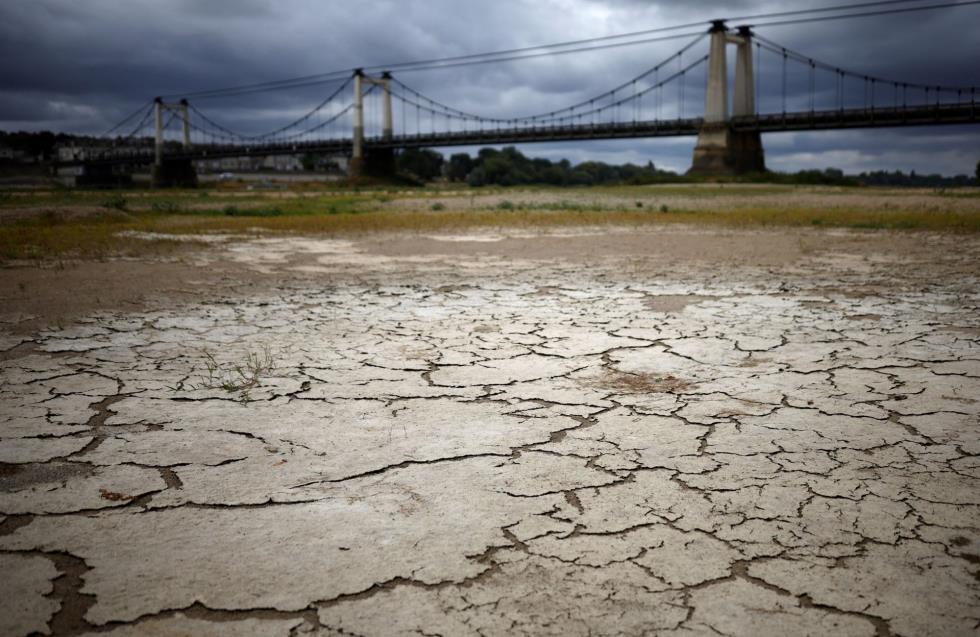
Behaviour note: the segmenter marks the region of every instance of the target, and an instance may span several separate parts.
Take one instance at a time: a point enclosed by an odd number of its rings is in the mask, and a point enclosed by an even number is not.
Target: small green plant
[[[126,209],[127,205],[127,200],[120,195],[116,194],[106,200],[101,204],[103,208],[122,211]]]
[[[233,205],[227,205],[222,210],[223,214],[227,216],[246,217],[255,217],[278,216],[282,214],[281,210],[277,208],[239,208]]]
[[[244,403],[250,402],[249,391],[259,384],[262,377],[271,373],[276,369],[275,357],[269,347],[265,346],[260,352],[249,351],[241,362],[224,364],[218,362],[213,353],[208,350],[203,350],[204,362],[204,369],[206,376],[202,375],[200,382],[180,386],[171,389],[187,389],[191,390],[210,389],[221,389],[230,393],[239,393],[239,400]]]
[[[641,201],[636,201],[635,204],[636,208],[643,208],[643,202]]]
[[[515,209],[515,205],[511,201],[507,200],[503,200],[497,204],[496,208],[500,210],[511,210]]]
[[[431,209],[433,211],[441,211],[445,209],[445,205],[440,202],[437,202],[432,204]]]
[[[174,213],[178,212],[180,208],[175,202],[169,201],[162,201],[158,202],[153,202],[150,207],[152,211],[157,212]]]
[[[661,213],[665,213],[669,212],[669,209],[667,205],[666,204],[662,204],[660,207],[660,211]]]

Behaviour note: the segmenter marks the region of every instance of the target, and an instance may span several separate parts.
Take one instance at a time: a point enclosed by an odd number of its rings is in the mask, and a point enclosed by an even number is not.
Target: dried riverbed
[[[547,235],[388,236],[357,239],[267,238],[189,249],[180,260],[78,264],[62,274],[13,268],[1,271],[6,307],[0,328],[0,634],[417,635],[973,635],[980,624],[980,243],[976,236],[801,231],[585,230]],[[87,278],[104,276],[105,302],[71,303],[71,282]]]

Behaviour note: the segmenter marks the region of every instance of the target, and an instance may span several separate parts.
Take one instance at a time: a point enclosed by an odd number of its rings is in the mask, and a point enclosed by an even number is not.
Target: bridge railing
[[[375,136],[365,139],[368,148],[431,147],[591,139],[639,137],[678,136],[698,134],[703,118],[679,118],[662,120],[597,122],[529,127],[488,127],[482,130],[405,134],[388,137]],[[968,123],[980,121],[977,105],[973,102],[961,102],[910,106],[815,110],[790,113],[765,113],[753,116],[731,118],[730,123],[734,130],[755,130],[766,132],[798,130]],[[208,160],[231,157],[260,156],[314,152],[350,152],[352,139],[345,137],[295,142],[255,144],[239,143],[203,144],[167,149],[163,156],[168,159]],[[140,145],[113,147],[75,159],[57,162],[61,166],[104,163],[121,164],[147,164],[154,160],[153,146]]]
[[[978,121],[978,109],[975,102],[939,103],[915,106],[843,108],[786,113],[769,113],[746,117],[731,117],[731,125],[738,130],[754,130],[767,131],[813,129],[873,127],[968,123]]]

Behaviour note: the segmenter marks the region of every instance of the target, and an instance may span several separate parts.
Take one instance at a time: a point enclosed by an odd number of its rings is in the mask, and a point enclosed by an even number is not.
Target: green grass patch
[[[227,205],[221,210],[223,215],[235,217],[273,217],[282,215],[284,213],[278,208],[242,208],[232,205]]]

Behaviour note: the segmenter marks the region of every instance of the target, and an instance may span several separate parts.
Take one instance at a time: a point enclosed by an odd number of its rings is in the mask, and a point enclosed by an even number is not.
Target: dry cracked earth
[[[670,229],[605,235],[424,237],[359,240],[281,239],[233,240],[191,256],[201,270],[231,264],[245,276],[279,276],[275,285],[217,286],[194,302],[157,299],[139,310],[102,310],[45,329],[18,329],[30,317],[7,313],[0,335],[0,541],[0,635],[205,635],[977,635],[980,621],[980,240],[971,236],[733,232]]]

